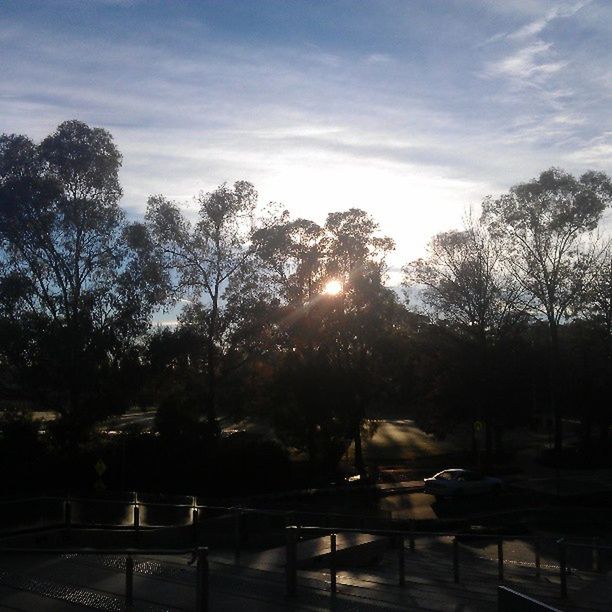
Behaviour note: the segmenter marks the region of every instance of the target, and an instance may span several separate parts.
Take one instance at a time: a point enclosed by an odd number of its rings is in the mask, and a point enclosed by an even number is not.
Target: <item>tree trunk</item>
[[[316,440],[315,439],[315,426],[308,426],[307,445],[307,450],[309,462],[310,475],[312,476],[316,473],[317,463]]]
[[[557,453],[562,452],[563,442],[563,417],[561,408],[558,401],[558,373],[559,351],[558,328],[557,322],[553,320],[549,320],[550,342],[549,369],[549,395],[550,405],[554,421],[554,448]]]
[[[207,394],[205,410],[209,428],[213,435],[217,436],[220,432],[220,428],[217,421],[216,404],[216,383],[217,383],[215,338],[217,333],[219,288],[215,286],[215,292],[212,301],[211,312],[207,342]]]
[[[353,436],[355,453],[354,458],[355,464],[355,468],[362,479],[365,478],[366,474],[365,465],[363,455],[361,431],[361,421],[356,419],[353,429]]]
[[[496,454],[500,457],[503,453],[503,439],[504,427],[498,423],[495,428],[495,446]]]
[[[489,419],[485,423],[485,448],[486,460],[490,461],[493,454],[493,436],[494,426]]]
[[[603,451],[606,451],[607,449],[609,438],[609,419],[605,417],[600,421],[600,445]]]
[[[588,407],[584,415],[581,420],[582,422],[582,432],[583,450],[587,453],[591,450],[592,436],[592,417],[590,407]]]

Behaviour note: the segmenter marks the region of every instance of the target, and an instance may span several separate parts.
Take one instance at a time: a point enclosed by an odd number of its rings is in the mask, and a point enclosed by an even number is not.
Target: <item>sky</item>
[[[401,265],[422,255],[432,234],[460,226],[468,206],[477,206],[486,194],[498,194],[554,165],[577,174],[592,168],[612,172],[612,2],[605,0],[258,0],[0,0],[0,132],[26,134],[39,141],[64,120],[75,118],[110,130],[122,154],[123,206],[134,219],[143,214],[148,196],[160,193],[184,203],[189,215],[193,213],[193,196],[227,181],[250,180],[257,188],[262,203],[277,201],[293,213],[322,223],[327,213],[357,206],[370,212],[398,245],[390,265],[396,278]]]

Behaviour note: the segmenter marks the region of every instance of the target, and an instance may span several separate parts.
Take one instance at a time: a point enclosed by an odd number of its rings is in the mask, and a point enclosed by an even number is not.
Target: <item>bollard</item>
[[[536,574],[536,578],[539,579],[541,574],[541,564],[540,551],[539,540],[535,538],[534,542],[535,562]]]
[[[503,543],[503,539],[499,538],[497,543],[498,555],[498,580],[503,583],[504,580],[504,560]]]
[[[559,542],[559,560],[560,582],[560,594],[562,599],[567,598],[567,553],[565,541],[561,540]]]
[[[405,561],[404,540],[404,536],[399,536],[398,541],[398,582],[401,587],[405,586]]]
[[[295,596],[297,592],[297,548],[298,528],[295,526],[287,526],[286,530],[286,594],[289,596]]]
[[[455,583],[459,583],[460,576],[459,575],[459,542],[456,535],[453,540],[453,558],[454,580]]]
[[[131,555],[127,555],[125,565],[125,602],[126,608],[133,608],[133,572],[134,568],[133,559]]]
[[[197,557],[196,576],[196,612],[208,612],[209,606],[209,568],[207,555],[208,549],[204,547],[198,547],[196,553]]]
[[[331,532],[330,537],[330,582],[331,592],[334,596],[337,592],[337,572],[336,555],[337,547],[336,534]]]
[[[194,506],[192,510],[192,517],[193,537],[193,541],[196,548],[198,543],[199,537],[198,531],[199,519],[199,512],[198,508]]]

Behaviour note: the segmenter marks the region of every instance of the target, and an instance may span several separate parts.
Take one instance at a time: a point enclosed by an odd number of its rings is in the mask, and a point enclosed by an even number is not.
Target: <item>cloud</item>
[[[327,212],[357,205],[370,211],[399,245],[394,266],[418,256],[432,233],[460,224],[465,205],[477,203],[486,193],[497,193],[553,164],[579,171],[588,163],[602,163],[610,140],[596,140],[607,127],[602,92],[611,90],[602,77],[608,64],[607,46],[593,48],[594,42],[556,38],[552,22],[565,14],[538,2],[515,18],[516,26],[498,35],[495,43],[473,48],[474,32],[494,32],[498,12],[487,13],[486,22],[463,22],[463,11],[443,16],[456,27],[454,43],[439,33],[439,14],[420,16],[431,25],[405,35],[400,42],[390,36],[394,23],[378,33],[369,28],[363,45],[343,46],[344,21],[339,21],[333,37],[297,41],[286,38],[254,39],[240,32],[233,37],[184,14],[163,23],[144,22],[128,36],[86,30],[4,19],[0,32],[0,54],[6,59],[0,93],[0,131],[22,132],[41,139],[63,120],[75,117],[111,130],[125,158],[121,176],[125,194],[124,204],[133,216],[141,215],[148,195],[159,192],[183,202],[189,213],[193,194],[242,177],[255,183],[263,200],[281,201],[296,214],[322,220]],[[574,20],[582,19],[586,11],[574,10]],[[510,11],[506,2],[498,10]]]
[[[487,64],[485,74],[491,78],[506,77],[511,78],[517,82],[525,84],[542,82],[568,64],[564,62],[554,61],[546,61],[553,44],[537,41],[515,51],[510,55]]]
[[[500,32],[490,37],[486,42],[489,43],[497,42],[501,40],[520,41],[536,36],[544,31],[550,23],[557,19],[571,17],[583,8],[590,4],[593,0],[585,0],[564,5],[560,4],[555,6],[543,15],[529,21],[515,30],[508,32]]]

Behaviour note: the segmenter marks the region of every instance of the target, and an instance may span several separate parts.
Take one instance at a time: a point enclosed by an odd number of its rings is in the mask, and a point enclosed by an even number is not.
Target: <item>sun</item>
[[[342,284],[339,280],[335,279],[330,279],[325,285],[323,289],[323,293],[329,295],[333,295],[331,296],[337,295],[341,292],[343,288]]]

